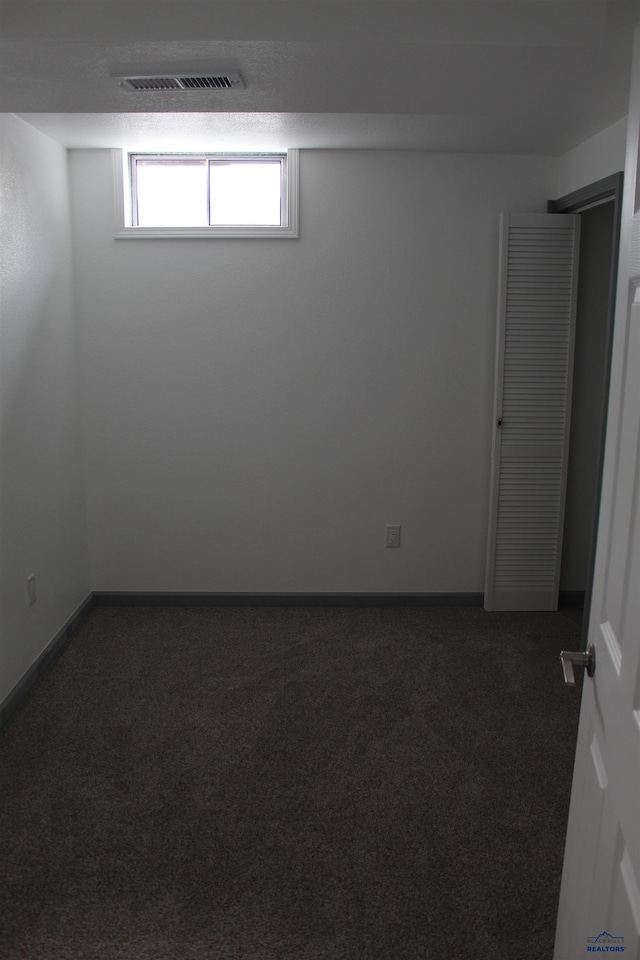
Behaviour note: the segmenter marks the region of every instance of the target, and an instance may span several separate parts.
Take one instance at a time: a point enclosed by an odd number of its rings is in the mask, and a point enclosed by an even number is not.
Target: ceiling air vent
[[[234,71],[230,71],[223,74],[210,75],[128,76],[117,76],[122,86],[129,90],[138,91],[173,90],[185,90],[189,91],[208,90],[243,89],[244,83],[239,73]]]

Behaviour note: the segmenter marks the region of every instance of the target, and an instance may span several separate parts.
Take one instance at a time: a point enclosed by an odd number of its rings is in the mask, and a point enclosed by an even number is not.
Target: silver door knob
[[[575,686],[575,682],[574,665],[584,667],[589,677],[593,677],[595,670],[595,648],[593,644],[589,644],[586,652],[570,651],[561,651],[560,656],[563,669],[565,684],[571,686]]]

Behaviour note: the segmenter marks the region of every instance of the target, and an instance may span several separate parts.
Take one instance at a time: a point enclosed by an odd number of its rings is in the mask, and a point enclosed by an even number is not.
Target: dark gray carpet
[[[5,960],[446,960],[544,960],[551,957],[580,695],[563,687],[558,651],[579,644],[580,614],[573,612],[550,614],[488,614],[476,608],[323,609],[97,608],[0,736],[2,799],[0,815],[0,956]]]

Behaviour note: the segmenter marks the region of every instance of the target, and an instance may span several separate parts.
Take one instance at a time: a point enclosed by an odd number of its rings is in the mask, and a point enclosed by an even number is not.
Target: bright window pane
[[[145,227],[164,227],[177,226],[192,227],[208,225],[207,208],[207,162],[203,161],[136,161],[138,226]]]
[[[281,225],[281,165],[279,161],[231,162],[212,161],[210,165],[210,224],[218,226],[229,225]]]

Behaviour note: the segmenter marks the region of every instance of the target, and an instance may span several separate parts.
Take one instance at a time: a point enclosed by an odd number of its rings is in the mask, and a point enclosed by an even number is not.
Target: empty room
[[[0,957],[34,960],[585,960],[597,951],[640,957],[640,670],[638,445],[640,354],[639,19],[637,2],[605,0],[0,0]]]

